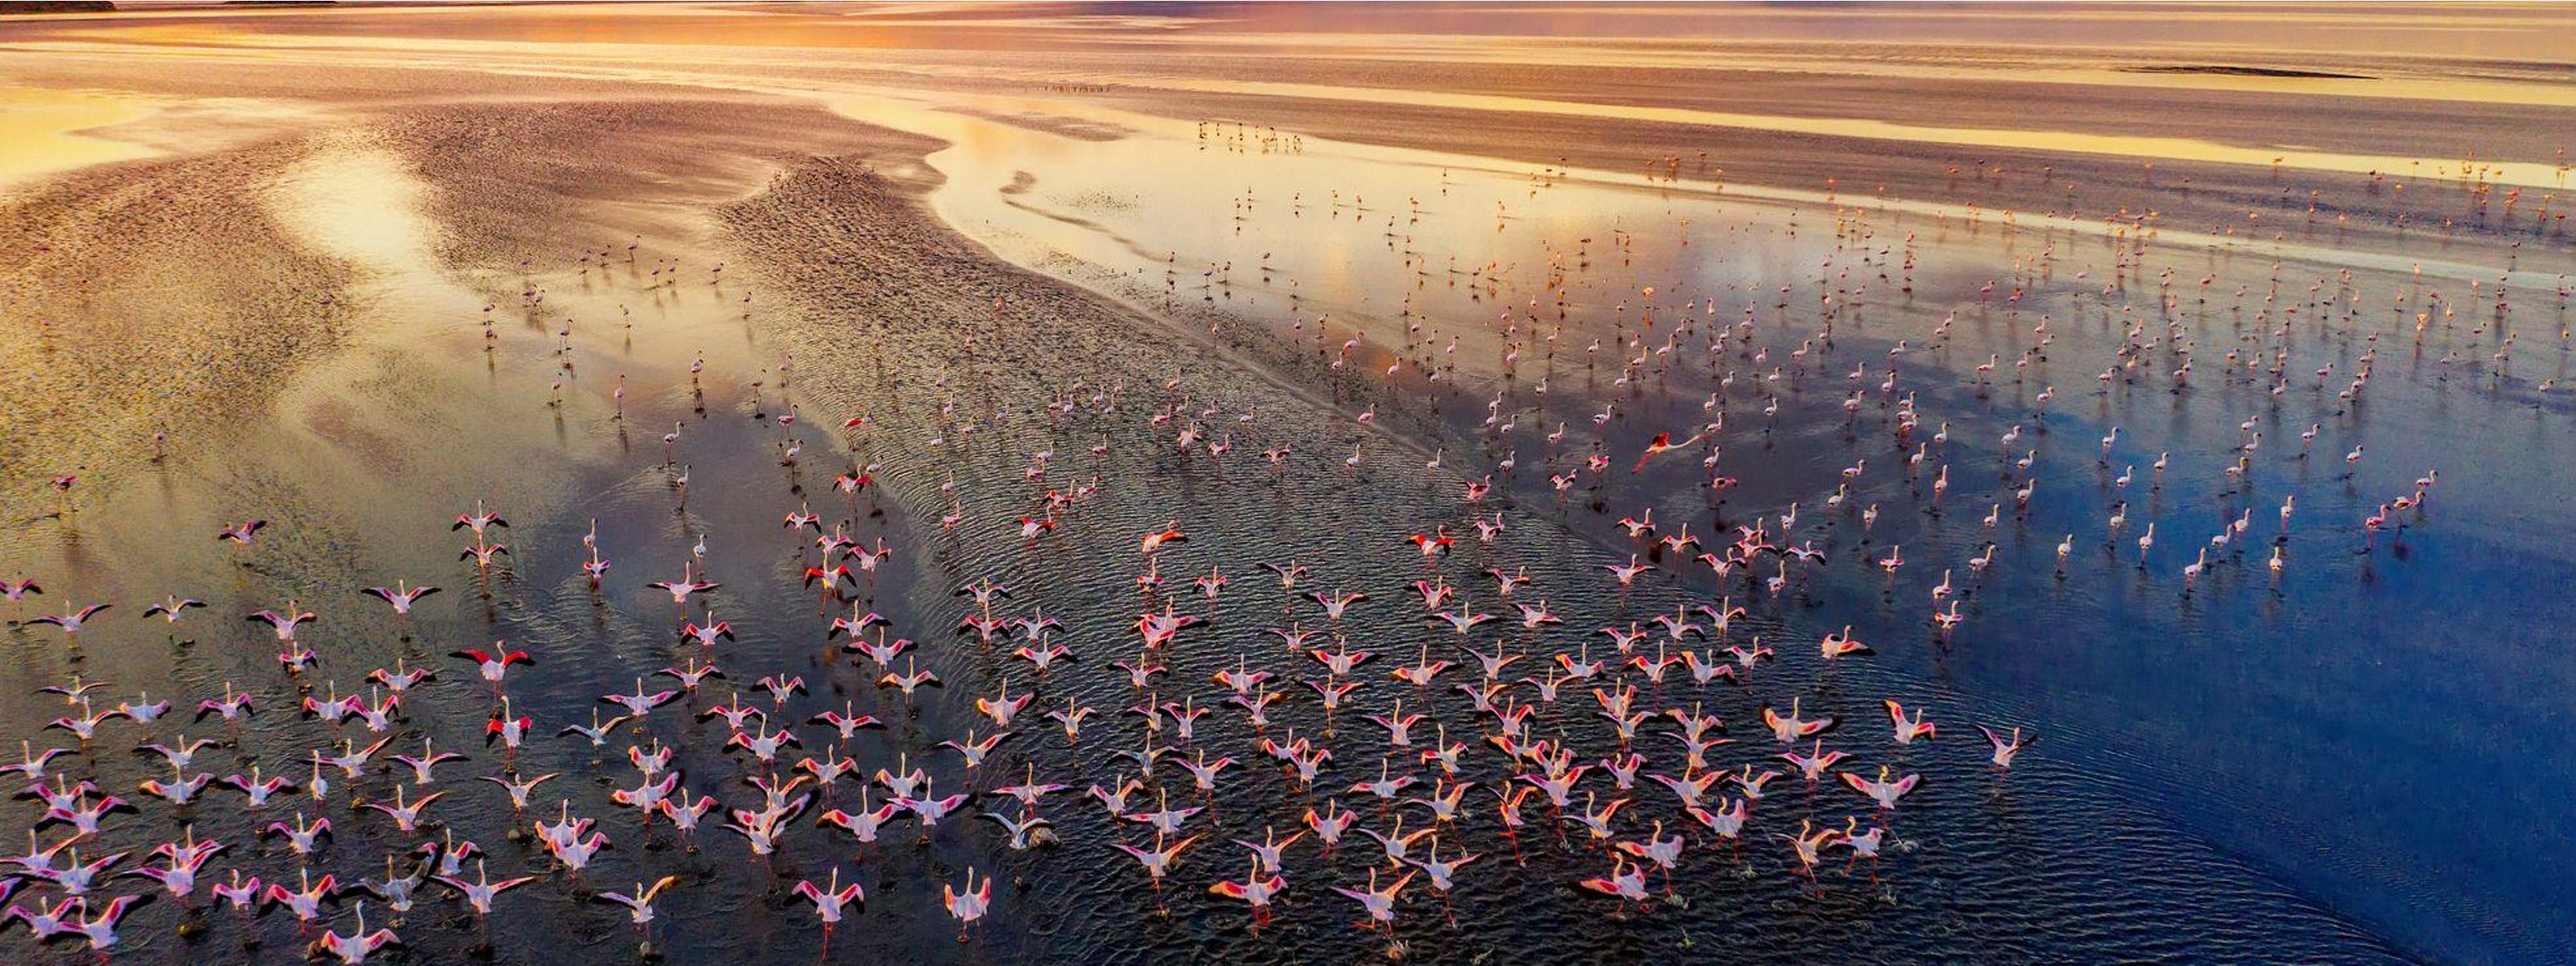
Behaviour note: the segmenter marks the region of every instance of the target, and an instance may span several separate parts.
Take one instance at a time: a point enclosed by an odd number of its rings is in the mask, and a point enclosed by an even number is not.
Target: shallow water
[[[941,138],[931,210],[997,256],[1147,311],[1159,326],[1085,322],[1099,341],[1051,343],[962,314],[1027,280],[984,271],[974,299],[931,302],[968,347],[927,354],[896,320],[854,320],[828,340],[789,320],[835,310],[799,265],[848,241],[660,234],[624,251],[607,218],[563,230],[580,268],[446,264],[429,181],[363,132],[327,141],[277,177],[265,201],[308,247],[359,272],[339,307],[351,334],[213,448],[90,483],[63,518],[50,491],[12,495],[0,571],[48,585],[12,617],[114,600],[74,659],[49,628],[13,628],[0,693],[26,695],[76,669],[126,695],[195,696],[234,681],[265,701],[234,754],[295,777],[304,747],[366,733],[295,719],[267,631],[236,616],[295,597],[321,615],[303,639],[325,657],[301,684],[346,692],[393,659],[439,668],[385,753],[428,739],[472,756],[440,770],[445,825],[488,849],[494,875],[546,867],[486,783],[499,752],[475,747],[492,698],[452,649],[505,639],[538,659],[510,675],[511,704],[548,734],[515,758],[617,843],[592,873],[511,892],[488,929],[502,959],[631,960],[637,931],[581,891],[681,873],[652,938],[681,963],[721,957],[1354,960],[1382,948],[1334,893],[1384,861],[1358,832],[1329,858],[1295,852],[1279,916],[1262,929],[1204,887],[1244,868],[1236,845],[1322,801],[1261,759],[1239,710],[1219,704],[1187,747],[1237,757],[1194,848],[1160,891],[1108,843],[1145,841],[1075,793],[1123,771],[1144,734],[1118,661],[1135,655],[1137,534],[1175,518],[1194,538],[1157,560],[1172,606],[1211,617],[1164,655],[1163,698],[1218,704],[1209,675],[1247,661],[1283,674],[1271,728],[1329,740],[1331,786],[1372,778],[1384,732],[1358,718],[1401,699],[1460,736],[1484,726],[1450,685],[1476,672],[1445,626],[1423,623],[1403,585],[1436,570],[1480,609],[1510,615],[1482,568],[1524,568],[1566,624],[1542,634],[1497,621],[1477,645],[1604,657],[1613,628],[1721,599],[1753,610],[1720,640],[1778,649],[1743,685],[1638,682],[1644,708],[1700,706],[1730,726],[1714,764],[1777,763],[1758,711],[1789,700],[1847,720],[1829,744],[1926,777],[1891,820],[1839,786],[1776,781],[1740,852],[1696,837],[1672,905],[1628,912],[1572,886],[1608,860],[1538,829],[1501,839],[1488,801],[1439,847],[1483,852],[1448,903],[1412,887],[1397,935],[1433,961],[1733,958],[1772,960],[2540,961],[2568,955],[2561,837],[2527,835],[2576,766],[2557,744],[2570,672],[2547,651],[2576,577],[2556,496],[2576,462],[2567,437],[2567,292],[2470,252],[2448,278],[2315,244],[2268,253],[2196,247],[2192,238],[1725,187],[1686,163],[1669,182],[1146,117],[1053,97],[956,94],[658,66],[594,74],[812,98],[847,118]],[[1061,842],[1016,854],[992,823],[966,816],[861,849],[833,830],[800,828],[765,865],[711,823],[687,846],[607,800],[636,776],[615,751],[549,735],[642,675],[700,652],[667,634],[683,612],[650,587],[688,563],[722,586],[711,607],[737,629],[697,710],[774,671],[807,679],[781,723],[851,704],[890,723],[839,748],[867,769],[921,762],[944,790],[987,789],[1026,773],[1077,786],[1048,800]],[[823,632],[843,612],[797,584],[813,542],[773,521],[803,505],[897,551],[859,593],[948,685],[906,704]],[[1716,544],[1756,521],[1829,554],[1782,592],[1638,545],[1609,522],[1648,508]],[[1078,660],[1045,676],[951,628],[974,607],[950,589],[986,576],[1013,584],[1009,615],[1041,604]],[[280,956],[298,929],[278,913],[248,927],[161,903],[138,913],[127,944],[145,957],[241,959],[244,934]],[[1029,720],[978,776],[934,746],[982,723],[969,704],[1005,682],[1040,710],[1072,700],[1101,710],[1077,745]],[[1890,822],[1889,859],[1807,884],[1771,833],[1849,817]],[[1351,707],[1327,718],[1296,678],[1322,673],[1263,629],[1328,626],[1377,654]],[[748,805],[721,723],[665,709],[643,731],[675,748],[690,789]],[[341,801],[319,869],[357,877],[413,839]],[[188,816],[272,881],[299,865],[221,793]],[[836,866],[868,888],[867,907],[823,949],[809,910],[782,887]],[[481,927],[443,896],[397,926],[414,957],[446,958],[481,942]],[[1619,749],[1590,695],[1575,687],[1531,720],[1593,760]],[[1717,417],[1722,500],[1684,453],[1628,473],[1645,438]],[[448,520],[480,499],[511,517],[505,567],[459,563]],[[1003,878],[993,917],[958,946],[937,894],[970,867]],[[116,722],[78,766],[118,793],[157,771]],[[1303,589],[1363,589],[1373,598],[1337,623],[1254,567],[1289,558],[1315,567]],[[1097,477],[1104,487],[1034,543],[1015,524],[1045,489]],[[2169,346],[2103,383],[2130,328],[2191,340],[2197,372],[2176,388]],[[2363,537],[2358,522],[2432,466],[2442,478],[2403,532]],[[2025,726],[2043,736],[2006,777],[1994,776],[1971,722]],[[354,591],[398,576],[447,587],[404,623]],[[1891,746],[1879,699],[1928,707],[1944,733],[1929,745]],[[1237,447],[1222,461],[1173,449],[1166,403]],[[159,841],[171,808],[150,800],[110,832],[118,848]],[[1465,662],[1420,694],[1379,672],[1422,654]],[[59,698],[0,700],[1,733],[36,736]],[[829,488],[851,438],[882,481],[855,499]],[[1689,820],[1641,778],[1628,834]],[[177,627],[130,617],[169,588],[210,604]],[[1560,497],[1547,484],[1599,439],[1613,468]],[[2239,513],[2251,523],[2186,590],[2180,568]],[[1955,581],[1967,622],[1935,635],[1930,588]],[[1399,538],[1446,523],[1457,553],[1427,564]],[[2283,390],[2222,358],[2287,349]],[[1846,625],[1875,653],[1826,664],[1814,641]],[[576,569],[593,522],[611,576],[595,594]],[[1660,568],[1623,593],[1601,570],[1635,552]],[[274,525],[247,550],[208,537],[250,516]],[[2263,434],[2243,479],[2224,473],[2251,417]],[[1213,604],[1185,585],[1213,565],[1234,580]],[[2375,345],[2371,385],[2357,402],[2336,393]],[[1499,753],[1476,746],[1469,777],[1508,782]],[[1910,395],[1922,426],[1900,442],[1892,413]],[[1903,463],[1939,426],[1950,438],[1916,471]],[[1639,738],[1655,772],[1679,756],[1663,738]],[[1469,524],[1500,511],[1508,529],[1486,547]],[[1196,794],[1169,758],[1158,782],[1180,800]],[[1057,454],[1044,481],[1019,478],[1038,449]],[[1342,792],[1372,830],[1395,814]],[[1285,442],[1297,457],[1272,471],[1254,451]],[[854,412],[881,422],[853,438],[830,428]],[[1491,472],[1496,493],[1471,505],[1460,488]]]
[[[2404,853],[2415,868],[2447,862],[2463,877],[2514,861],[2443,836],[2419,840],[2404,818],[2434,794],[2510,802],[2516,780],[2471,791],[2447,781],[2465,755],[2502,752],[2492,766],[2508,772],[2517,742],[2473,742],[2412,760],[2346,759],[2356,733],[2370,746],[2404,739],[2391,703],[2437,718],[2458,691],[2424,686],[2430,663],[2495,662],[2465,678],[2490,681],[2525,662],[2564,605],[2550,589],[2512,606],[2448,612],[2442,605],[2506,577],[2473,560],[2509,558],[2546,576],[2532,587],[2566,587],[2571,561],[2550,533],[2547,494],[2572,466],[2561,432],[2568,409],[2506,382],[2481,392],[2433,347],[2395,366],[2409,384],[2354,412],[2314,389],[2276,399],[2245,385],[2169,395],[2152,385],[2099,394],[2084,370],[2061,362],[1983,400],[1959,386],[1969,365],[2029,343],[2013,336],[2043,314],[2058,321],[2051,358],[2103,359],[2112,317],[2183,318],[2219,341],[2249,310],[2156,309],[2143,273],[2107,296],[2073,274],[2116,275],[2111,247],[2084,234],[2012,232],[1902,216],[1872,228],[1882,237],[1914,232],[1923,285],[1898,298],[1885,278],[1858,284],[1883,294],[1844,335],[1858,361],[1955,316],[1967,331],[1936,357],[1908,356],[1900,369],[1928,398],[1926,424],[1950,420],[1954,439],[1989,441],[2017,423],[2059,439],[2070,491],[1994,533],[1967,520],[2004,495],[1984,484],[1952,489],[1944,519],[1882,526],[1874,536],[1955,568],[1990,538],[2023,562],[1989,574],[1971,602],[1981,625],[2046,630],[1890,659],[1982,698],[2032,702],[2073,738],[2080,727],[2165,814],[2229,852],[2315,873],[2305,887],[2401,920],[2431,885],[2419,872],[2382,885],[2412,898],[2377,904],[2347,880]],[[1087,268],[1059,273],[1152,298],[1154,252],[1174,252],[1164,306],[1214,299],[1231,312],[1288,323],[1328,316],[1388,344],[1403,341],[1401,312],[1454,321],[1506,311],[1535,294],[1570,313],[1562,347],[1588,340],[1581,316],[1612,317],[1648,283],[1675,299],[1761,306],[1760,283],[1868,250],[1826,236],[1811,212],[1803,239],[1783,211],[1646,188],[1437,167],[1422,158],[1329,144],[1194,164],[1209,153],[1141,134],[1107,143],[986,129],[948,140],[1026,146],[1019,153],[960,149],[932,158],[952,179],[942,213],[1020,262],[1075,251]],[[2408,541],[2399,565],[2328,540],[2277,584],[2253,567],[2177,600],[2171,581],[2138,573],[2129,541],[2100,535],[2118,472],[2175,453],[2165,480],[2208,480],[2247,416],[2288,438],[2311,422],[2346,428],[2312,446],[2319,463],[2366,439],[2373,463],[2449,465],[2442,453],[2495,447],[2468,494],[2440,508],[2445,549]],[[2278,453],[2268,487],[2132,484],[2128,535],[2154,520],[2187,547],[2224,520],[2297,497],[2300,521],[2368,517],[2377,499],[2365,484]],[[1814,518],[1840,452],[1892,461],[1907,451],[1813,435],[1786,468],[1770,443],[1731,504],[1773,511],[1800,500]],[[1926,568],[1901,581],[1851,579],[1806,608],[1809,621],[1857,623],[1863,639],[1921,637],[1920,588],[1943,579]],[[1547,372],[1555,397],[1529,419],[1543,429],[1598,410],[1601,379]],[[2175,265],[2261,291],[2275,263],[2161,250]],[[2016,313],[1969,289],[2037,256],[2051,263]],[[2397,337],[2413,312],[2393,311],[2313,350],[2345,365],[2368,346],[2351,336]],[[2421,306],[2421,289],[2386,274],[2361,274],[2351,290],[2360,302]],[[2554,888],[2538,873],[2452,908],[2472,918],[2501,914],[2490,907]],[[1149,198],[1194,198],[1200,211],[1226,200],[1230,219],[1161,219]],[[2050,550],[2060,532],[2096,534],[2059,582]],[[2060,379],[2081,402],[2038,417],[2028,397]],[[2300,775],[2286,763],[2345,760],[2372,777]],[[1057,175],[1000,188],[996,157]],[[2116,424],[2125,434],[2110,465],[2097,467],[2087,444]],[[1626,418],[1652,430],[1685,424],[1647,401]],[[2289,292],[2332,270],[2295,261],[2279,270]],[[2542,288],[2539,336],[2560,324],[2564,296]],[[1655,238],[1586,259],[1578,239]],[[1552,258],[1578,265],[1555,293],[1541,285]],[[2522,379],[2564,378],[2563,347]],[[2322,642],[2377,640],[2403,645],[2350,654]],[[2466,416],[2485,429],[2469,438],[2435,429]],[[2545,700],[2490,697],[2546,717]],[[1969,450],[1998,466],[2006,455],[1982,441]],[[1857,614],[1827,602],[1878,599]],[[1828,290],[1852,299],[1855,284],[1839,279]],[[2516,944],[2550,932],[2507,929]],[[1665,390],[1686,403],[1708,388]],[[1829,522],[1827,545],[1853,522]],[[1908,486],[1876,491],[1909,503]],[[1669,242],[1689,224],[1691,248]],[[2073,658],[2056,644],[2090,642]],[[1501,201],[1508,217],[1477,218]]]
[[[83,92],[28,91],[15,93],[0,105],[0,135],[11,147],[0,159],[0,190],[45,175],[91,165],[148,156],[151,150],[89,135],[93,130],[145,117],[150,107],[128,99]]]

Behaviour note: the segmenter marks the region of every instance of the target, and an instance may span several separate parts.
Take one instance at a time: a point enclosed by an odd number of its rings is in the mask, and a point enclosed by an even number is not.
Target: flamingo
[[[1362,924],[1372,929],[1383,929],[1392,933],[1397,897],[1419,872],[1409,871],[1382,889],[1378,884],[1378,870],[1372,866],[1369,872],[1369,885],[1364,891],[1335,886],[1333,891],[1360,904],[1368,918]]]
[[[67,643],[76,644],[80,632],[87,626],[86,622],[97,614],[110,608],[112,604],[100,603],[66,611],[58,615],[44,615],[28,619],[24,624],[40,624],[54,626],[63,632]]]
[[[968,938],[967,929],[991,910],[991,879],[987,876],[979,887],[977,883],[976,871],[970,866],[967,870],[965,886],[963,891],[952,885],[943,884],[943,904],[960,925],[959,942],[966,942]]]
[[[1626,854],[1615,854],[1613,867],[1609,875],[1581,880],[1578,885],[1589,890],[1618,898],[1623,912],[1629,903],[1643,903],[1648,896],[1645,884],[1645,875],[1642,865],[1630,862]]]
[[[694,574],[694,564],[684,563],[684,575],[677,581],[656,581],[646,585],[670,593],[675,605],[685,605],[691,595],[719,589],[722,585],[718,583],[697,580]]]
[[[1268,923],[1272,901],[1286,891],[1287,882],[1275,872],[1275,866],[1266,866],[1257,857],[1241,882],[1221,880],[1211,885],[1208,891],[1212,894],[1247,903],[1254,911],[1256,927]]]
[[[2009,769],[2020,751],[2036,739],[2035,735],[2025,738],[2021,727],[2013,726],[2008,737],[1980,724],[1979,729],[1992,745],[1992,764],[2000,771]]]
[[[1851,772],[1841,773],[1839,777],[1854,790],[1878,803],[1882,811],[1893,810],[1901,797],[1911,791],[1919,783],[1920,775],[1910,774],[1891,780],[1892,767],[1882,765],[1879,770],[1876,779],[1865,779]]]
[[[149,895],[129,895],[114,898],[86,918],[62,920],[62,932],[85,938],[90,950],[104,955],[118,944],[117,926],[126,915],[149,899]]]
[[[433,586],[411,586],[405,581],[398,580],[394,587],[367,587],[360,592],[377,598],[388,604],[398,616],[408,616],[419,599],[439,592],[440,588]]]
[[[859,884],[839,885],[837,867],[832,870],[827,884],[819,886],[810,879],[800,881],[793,891],[813,904],[824,929],[827,945],[833,929],[842,918],[845,908],[862,900],[863,892]]]
[[[1930,739],[1936,735],[1937,729],[1935,725],[1926,721],[1924,713],[1918,711],[1910,719],[1902,705],[1893,699],[1883,701],[1893,722],[1895,743],[1902,745],[1910,744],[1917,738]]]
[[[640,931],[647,929],[656,917],[654,903],[663,892],[678,881],[678,875],[661,877],[648,886],[639,881],[630,893],[603,892],[592,895],[592,901],[621,905],[627,909],[631,921]],[[855,884],[849,888],[857,889]]]
[[[176,625],[184,617],[187,610],[191,608],[203,608],[207,605],[202,601],[191,598],[185,598],[174,595],[168,595],[161,601],[147,608],[143,613],[144,618],[161,617],[167,624]]]
[[[476,862],[476,880],[468,881],[457,875],[449,874],[434,876],[432,880],[455,890],[478,916],[487,916],[491,913],[493,900],[501,893],[535,881],[533,876],[524,876],[497,881],[490,880],[482,859]]]
[[[1121,843],[1111,843],[1114,847],[1138,861],[1147,873],[1154,888],[1158,890],[1182,851],[1203,838],[1203,835],[1194,835],[1175,841],[1167,841],[1167,832],[1158,829],[1155,846],[1150,849],[1142,849]]]
[[[505,641],[494,641],[493,650],[488,652],[480,649],[465,649],[452,652],[451,656],[465,659],[474,662],[483,680],[497,689],[503,684],[509,667],[515,664],[527,664],[532,665],[536,662],[525,651],[509,649]]]
[[[1763,721],[1781,744],[1791,744],[1825,730],[1833,725],[1834,719],[1830,717],[1808,720],[1801,718],[1799,707],[1800,699],[1793,697],[1792,707],[1787,715],[1783,715],[1766,705],[1762,713]]]

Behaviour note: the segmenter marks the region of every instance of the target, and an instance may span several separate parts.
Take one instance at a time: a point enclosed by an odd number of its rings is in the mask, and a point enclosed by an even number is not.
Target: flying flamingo
[[[399,944],[399,940],[391,930],[382,928],[368,932],[364,918],[364,901],[355,906],[356,926],[352,933],[345,935],[327,931],[313,943],[310,955],[317,956],[326,953],[335,957],[346,966],[355,966],[366,961],[376,951],[389,944]]]
[[[1378,884],[1378,868],[1372,867],[1369,873],[1369,885],[1364,891],[1335,886],[1333,891],[1360,904],[1368,917],[1361,925],[1374,930],[1382,929],[1392,935],[1397,897],[1419,872],[1410,870],[1390,884],[1381,889]]]
[[[602,892],[593,895],[593,901],[616,904],[627,908],[632,923],[641,931],[647,931],[655,918],[654,902],[665,890],[678,881],[678,876],[664,876],[648,886],[639,881],[631,893]]]
[[[1283,878],[1256,857],[1243,881],[1220,881],[1211,885],[1208,891],[1212,894],[1248,903],[1254,911],[1255,929],[1269,922],[1271,902],[1285,891],[1287,884]]]
[[[967,871],[965,887],[963,891],[952,885],[943,884],[943,903],[950,913],[960,924],[959,943],[968,941],[967,928],[988,913],[991,907],[991,878],[987,876],[979,887],[976,881],[976,871],[970,866]]]
[[[838,881],[838,867],[832,870],[827,885],[819,886],[809,879],[801,881],[793,888],[795,893],[813,903],[824,930],[826,948],[834,928],[843,916],[845,908],[863,900],[863,891],[858,883],[841,886]]]
[[[2037,740],[2035,735],[2025,738],[2021,727],[2015,726],[2011,729],[2009,738],[1981,724],[1979,728],[1993,747],[1992,764],[2000,771],[2009,769],[2018,753],[2031,742]]]

